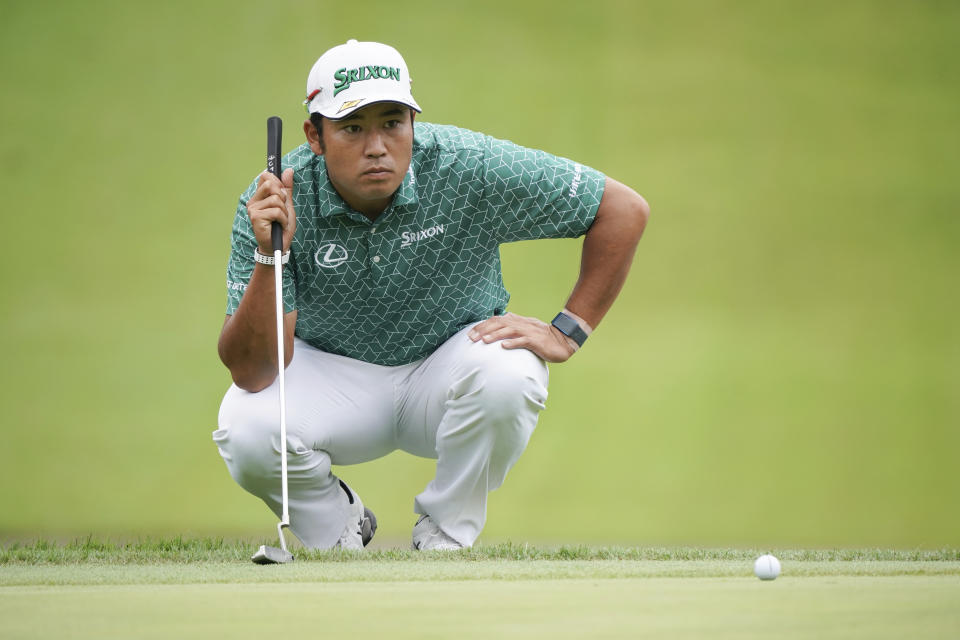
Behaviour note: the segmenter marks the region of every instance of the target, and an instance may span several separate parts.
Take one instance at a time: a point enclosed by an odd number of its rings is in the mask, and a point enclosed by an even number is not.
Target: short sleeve
[[[486,220],[499,243],[546,238],[573,238],[585,234],[594,220],[605,187],[605,177],[602,173],[574,161],[544,152],[519,146],[511,142],[488,137],[484,155],[484,207]]]

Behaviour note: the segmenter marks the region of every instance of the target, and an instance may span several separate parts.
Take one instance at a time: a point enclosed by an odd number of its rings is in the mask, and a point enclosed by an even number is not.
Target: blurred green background
[[[3,212],[7,267],[0,272],[2,442],[0,446],[0,538],[173,535],[270,535],[276,518],[232,482],[209,436],[229,377],[214,348],[223,317],[229,232],[237,197],[264,164],[264,120],[275,113],[286,120],[285,152],[300,143],[305,74],[322,51],[349,38],[380,40],[396,45],[410,65],[423,120],[455,124],[582,161],[636,188],[652,205],[653,215],[623,294],[586,348],[569,363],[552,367],[551,398],[527,453],[491,501],[484,540],[686,545],[938,547],[960,545],[960,331],[958,327],[960,164],[960,4],[953,2],[742,1],[397,3],[246,2],[9,2],[0,25]],[[578,273],[579,240],[504,246],[505,276],[515,312],[548,318],[562,305]],[[412,498],[431,477],[433,462],[395,454],[369,465],[338,470],[379,514],[382,539],[403,544],[413,523]]]

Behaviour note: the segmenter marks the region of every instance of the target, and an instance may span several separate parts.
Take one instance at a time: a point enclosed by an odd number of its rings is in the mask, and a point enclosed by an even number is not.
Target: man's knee
[[[234,479],[242,486],[246,487],[264,479],[273,477],[278,472],[281,449],[279,436],[278,411],[275,394],[269,399],[259,393],[249,393],[233,387],[226,395],[220,409],[218,430],[212,435]]]
[[[535,414],[544,408],[547,396],[548,374],[546,364],[537,356],[528,350],[518,349],[513,350],[503,349],[499,343],[488,344],[476,343],[468,350],[463,365],[463,375],[453,382],[450,389],[450,398],[471,396],[479,403],[485,415],[495,424],[510,424],[519,416],[530,413]]]

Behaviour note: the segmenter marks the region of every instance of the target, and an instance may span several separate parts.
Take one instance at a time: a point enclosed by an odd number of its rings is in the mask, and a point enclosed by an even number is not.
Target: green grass
[[[922,550],[864,549],[764,549],[732,549],[645,547],[603,547],[584,545],[564,545],[553,547],[526,544],[504,543],[493,545],[482,545],[448,554],[427,554],[402,548],[383,548],[355,552],[335,550],[321,551],[297,549],[297,558],[302,561],[329,563],[433,562],[439,558],[471,563],[487,561],[586,562],[606,561],[623,562],[747,562],[764,553],[773,552],[783,561],[805,563],[842,563],[859,562],[914,563],[921,567],[925,563],[960,563],[960,549]],[[31,542],[12,542],[0,547],[0,565],[137,565],[246,562],[251,554],[260,544],[277,544],[272,540],[228,540],[221,538],[192,538],[150,539],[122,542],[95,539],[91,536],[64,543],[42,539]]]
[[[168,585],[9,588],[0,590],[0,612],[5,638],[197,638],[226,637],[244,640],[282,635],[334,636],[355,635],[402,640],[409,638],[773,638],[954,638],[959,624],[956,604],[960,583],[955,577],[840,578],[781,579],[769,584],[746,578],[656,578],[593,580],[476,581],[415,584],[399,582],[358,583]]]
[[[377,638],[884,638],[960,636],[958,571],[960,451],[960,298],[955,293],[960,264],[960,136],[956,58],[960,5],[937,0],[774,3],[757,0],[432,3],[305,3],[299,0],[139,3],[9,2],[0,25],[2,165],[8,235],[30,249],[29,265],[0,273],[0,398],[4,425],[0,474],[0,540],[21,540],[0,545],[0,638],[186,638],[359,635]],[[527,452],[491,501],[483,541],[536,540],[538,545],[490,544],[442,558],[384,547],[367,554],[301,553],[291,566],[257,568],[248,557],[277,521],[231,481],[209,437],[228,378],[214,351],[224,305],[223,276],[235,199],[262,166],[264,118],[277,113],[286,120],[285,150],[297,145],[304,75],[324,47],[353,38],[388,41],[405,53],[425,120],[464,126],[579,160],[637,188],[652,204],[653,217],[622,295],[585,349],[551,372],[550,400]],[[502,248],[512,311],[548,319],[561,306],[577,275],[578,241],[552,241]],[[413,524],[412,499],[432,477],[432,462],[393,454],[366,466],[337,469],[377,513],[385,540],[404,540]],[[783,560],[783,575],[771,584],[751,577],[752,556],[772,550]]]
[[[234,0],[142,2],[7,2],[0,28],[0,111],[5,227],[31,248],[29,265],[0,272],[0,400],[4,425],[0,469],[0,492],[0,538],[176,535],[250,537],[274,529],[274,515],[233,483],[209,438],[228,379],[214,348],[225,304],[224,272],[235,200],[264,163],[264,120],[275,113],[285,118],[285,150],[297,144],[305,75],[322,49],[353,37],[395,44],[410,64],[424,120],[461,125],[576,159],[632,186],[649,199],[654,213],[625,290],[588,344],[571,362],[551,368],[550,398],[527,452],[491,501],[485,539],[624,545],[926,548],[960,545],[960,484],[956,453],[960,448],[960,297],[955,293],[960,264],[960,131],[956,64],[960,3],[938,1],[597,0],[589,3],[495,0],[472,3],[366,1],[362,13],[352,3]],[[561,307],[578,273],[578,241],[558,241],[504,246],[504,269],[513,311],[548,319]],[[409,536],[413,498],[432,478],[432,462],[393,454],[368,465],[337,469],[377,514],[385,536]]]
[[[249,553],[260,541],[182,538],[118,543],[87,539],[63,544],[47,541],[8,544],[0,550],[0,631],[4,638],[206,638],[210,637],[257,638],[270,633],[356,633],[393,638],[634,638],[638,637],[785,638],[949,638],[960,628],[960,550],[920,551],[872,549],[814,550],[775,550],[784,568],[777,581],[762,583],[752,576],[752,559],[761,551],[748,549],[558,547],[500,544],[449,554],[382,549],[371,552],[300,552],[295,563],[264,567],[249,563]]]

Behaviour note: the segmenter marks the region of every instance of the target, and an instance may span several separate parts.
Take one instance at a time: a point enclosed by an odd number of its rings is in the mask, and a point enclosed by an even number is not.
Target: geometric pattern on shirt
[[[321,350],[391,367],[424,358],[465,325],[505,311],[509,298],[501,277],[499,244],[541,238],[580,237],[594,220],[604,188],[604,175],[570,160],[456,127],[416,122],[411,167],[390,205],[374,222],[347,206],[328,180],[324,160],[304,144],[283,157],[282,167],[295,169],[293,199],[298,221],[289,265],[283,270],[285,309],[298,311],[296,335]],[[239,199],[234,219],[227,273],[227,314],[236,311],[253,270],[256,243],[245,207],[256,186],[256,179]]]

